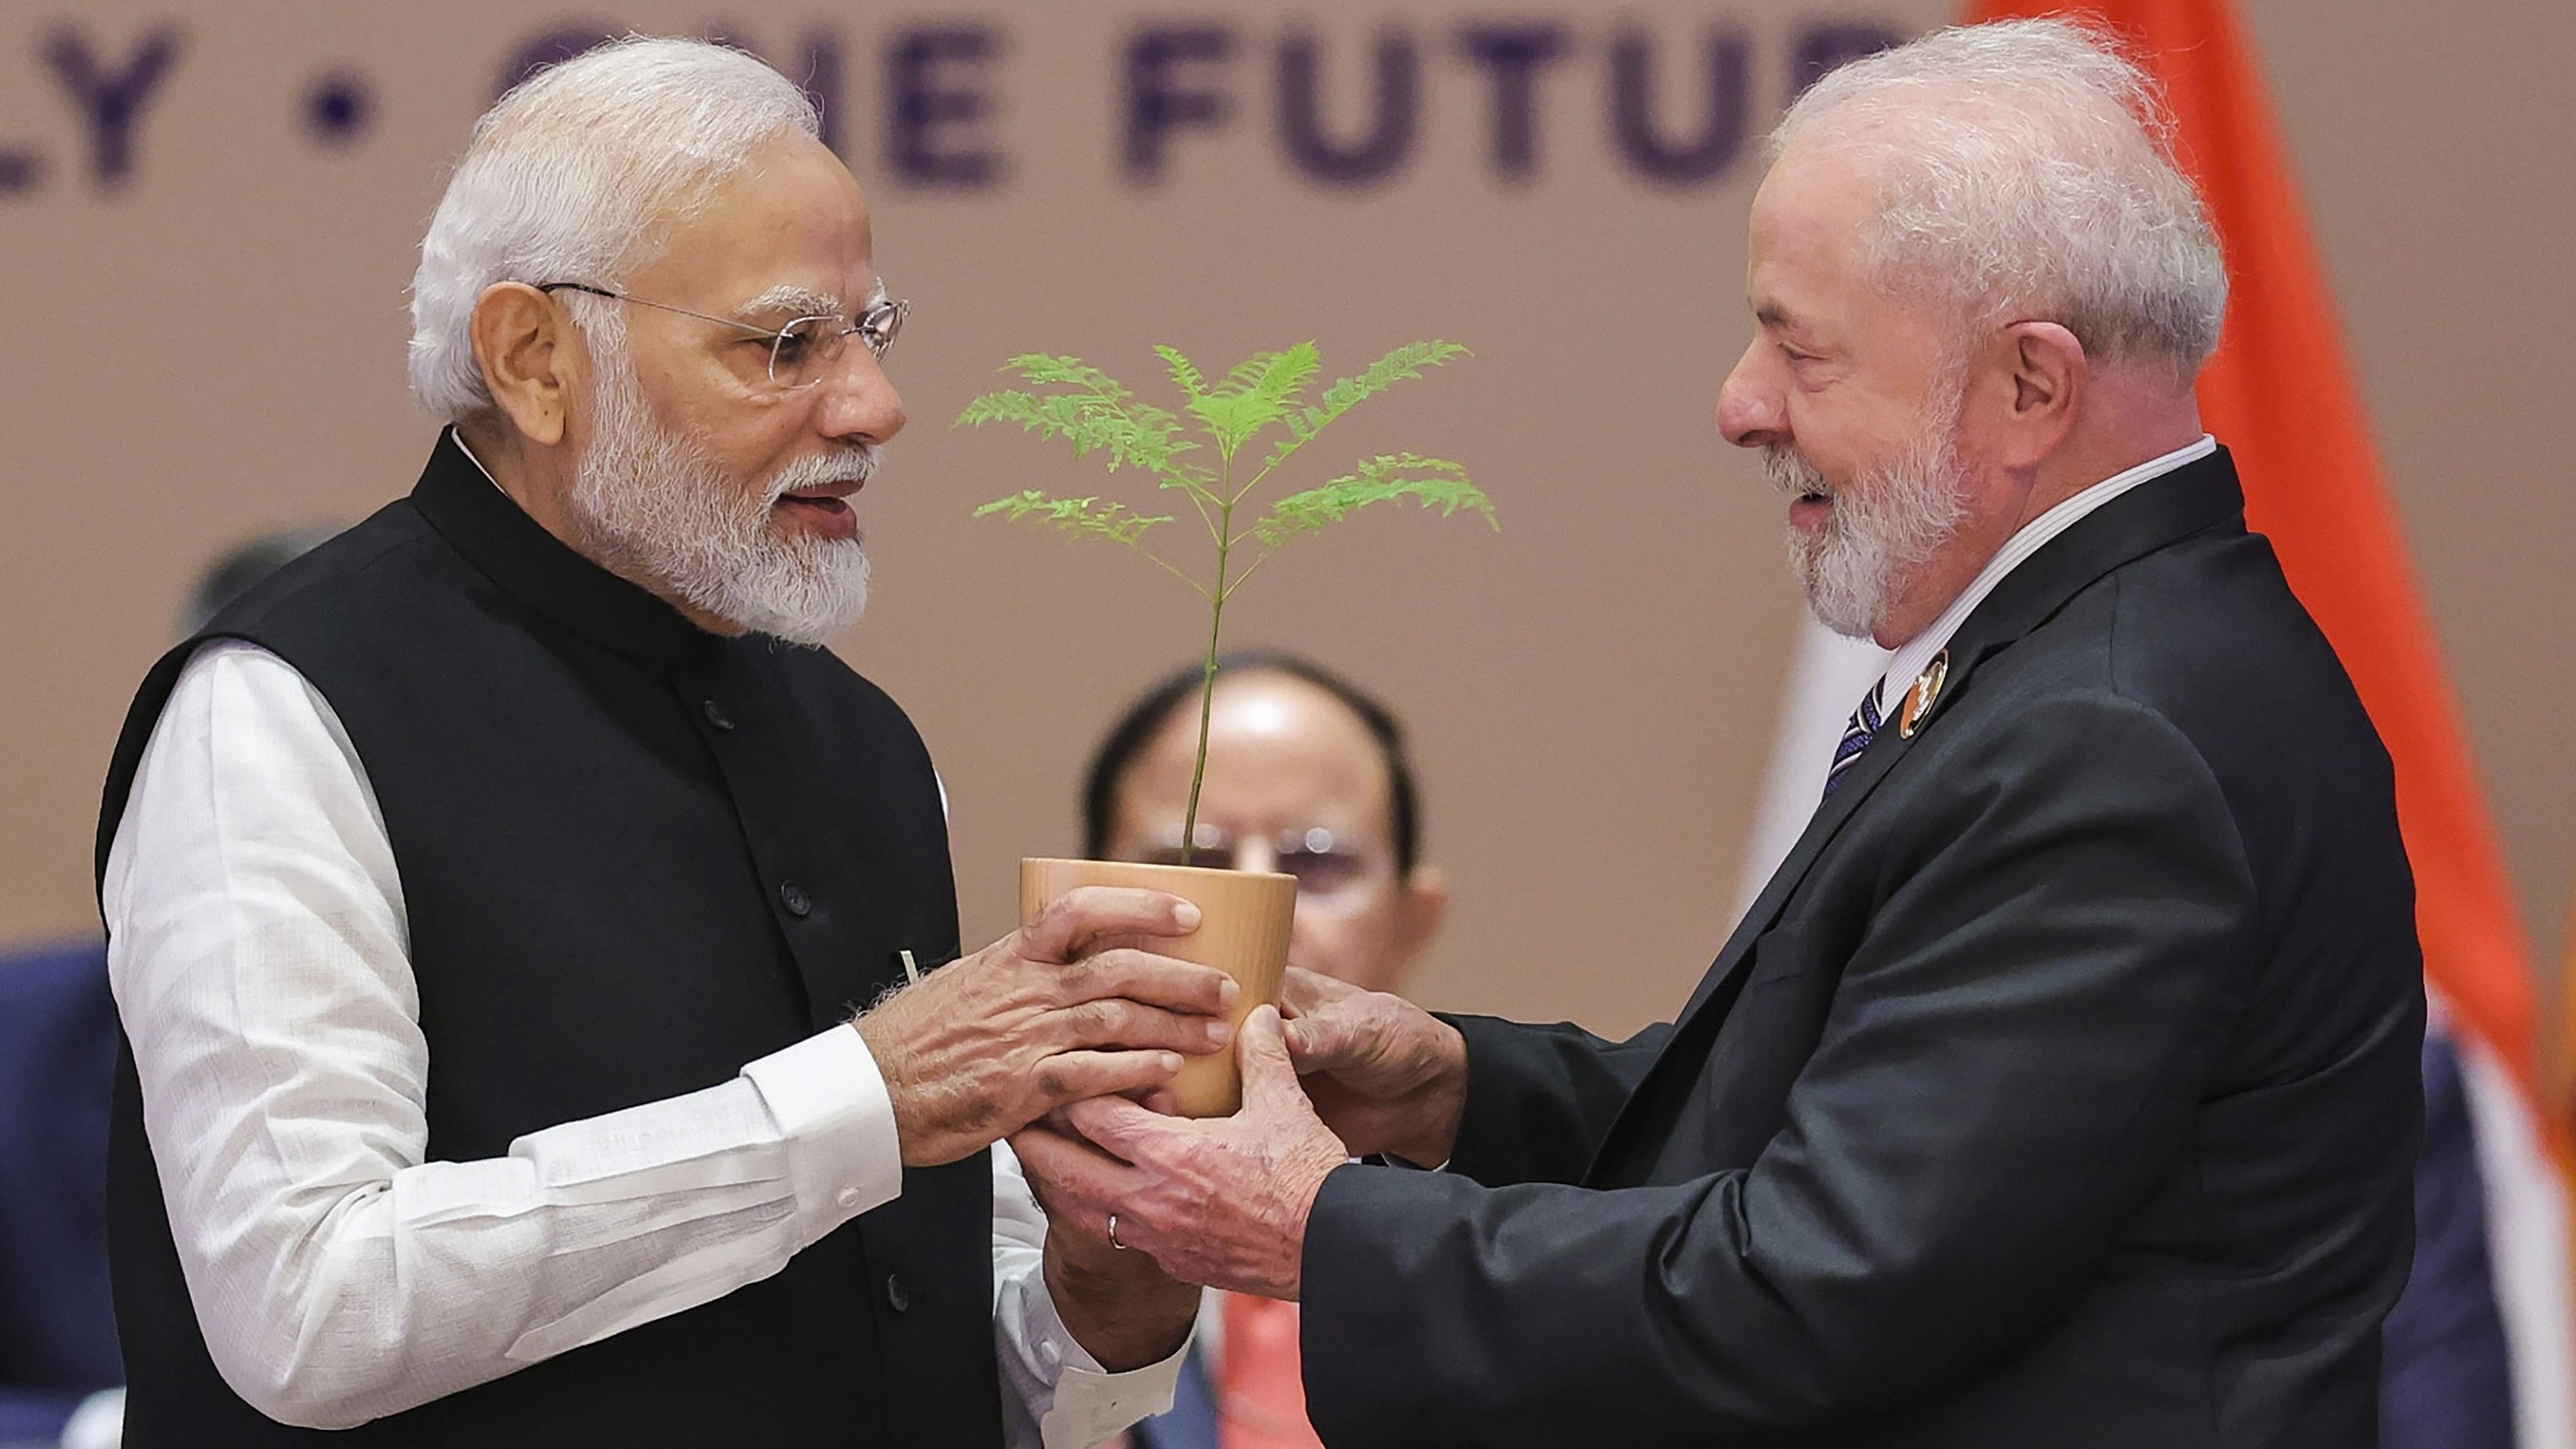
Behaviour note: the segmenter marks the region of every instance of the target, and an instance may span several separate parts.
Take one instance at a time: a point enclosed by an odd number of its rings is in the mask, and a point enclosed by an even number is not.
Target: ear
[[[1420,865],[1398,886],[1397,919],[1393,953],[1397,968],[1390,975],[1397,986],[1410,974],[1445,920],[1450,901],[1445,875],[1437,866]]]
[[[567,430],[569,401],[589,357],[568,315],[550,296],[525,283],[505,282],[489,287],[478,300],[469,321],[472,349],[496,408],[531,442],[550,447],[563,441]]]
[[[2089,362],[2082,344],[2069,329],[2055,322],[2022,320],[2003,329],[2012,394],[2001,432],[2002,458],[2006,467],[2031,467],[2053,453],[2071,429],[2089,381]]]

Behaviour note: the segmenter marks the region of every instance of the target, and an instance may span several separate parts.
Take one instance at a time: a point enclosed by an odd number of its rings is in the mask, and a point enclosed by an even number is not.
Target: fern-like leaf
[[[1253,388],[1202,395],[1191,400],[1190,409],[1205,425],[1222,455],[1229,458],[1263,428],[1279,420],[1286,409],[1280,401]]]
[[[1011,522],[1027,521],[1077,537],[1098,537],[1137,548],[1144,533],[1156,525],[1173,521],[1171,516],[1148,517],[1137,515],[1124,504],[1103,501],[1096,496],[1077,498],[1053,498],[1037,490],[1027,490],[976,508],[975,518],[998,515]]]
[[[1499,527],[1491,501],[1469,480],[1464,467],[1451,461],[1405,453],[1379,456],[1359,463],[1356,471],[1315,488],[1281,498],[1252,531],[1263,545],[1273,548],[1341,521],[1362,507],[1401,498],[1413,498],[1423,508],[1436,508],[1446,517],[1463,508],[1482,515],[1491,526]]]
[[[1400,382],[1422,378],[1424,369],[1472,354],[1462,345],[1436,340],[1408,343],[1389,352],[1361,373],[1335,380],[1311,407],[1289,410],[1281,417],[1291,436],[1279,443],[1265,461],[1265,470],[1275,468],[1348,410]]]
[[[1205,394],[1207,390],[1204,379],[1198,368],[1179,349],[1166,345],[1158,345],[1155,350],[1164,360],[1172,380],[1181,390],[1187,399],[1195,399]]]
[[[1007,364],[1036,388],[1056,389],[1042,393],[1014,390],[995,391],[973,400],[958,418],[961,425],[978,426],[988,422],[1009,422],[1044,437],[1060,437],[1072,442],[1077,458],[1103,452],[1109,472],[1130,465],[1155,474],[1163,487],[1178,487],[1205,494],[1210,481],[1206,472],[1176,460],[1200,445],[1181,435],[1178,415],[1137,399],[1122,383],[1075,357],[1026,353]]]
[[[1257,353],[1230,372],[1221,391],[1191,393],[1189,410],[1199,417],[1227,459],[1264,429],[1297,415],[1302,391],[1320,368],[1316,346],[1311,340],[1277,352]]]
[[[1283,405],[1292,404],[1320,368],[1319,355],[1316,343],[1307,340],[1271,356],[1252,385],[1252,390]]]
[[[1231,370],[1224,380],[1224,386],[1229,390],[1238,391],[1251,390],[1282,354],[1274,352],[1257,352]]]

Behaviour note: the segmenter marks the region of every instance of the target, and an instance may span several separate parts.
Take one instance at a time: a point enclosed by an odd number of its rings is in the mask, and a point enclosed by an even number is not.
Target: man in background
[[[1417,778],[1400,722],[1386,706],[1337,674],[1296,654],[1256,650],[1221,658],[1208,721],[1208,757],[1191,860],[1199,864],[1292,874],[1299,882],[1289,959],[1304,968],[1374,991],[1401,991],[1445,917],[1449,894],[1442,871],[1422,859],[1422,815]],[[1305,1416],[1296,1304],[1212,1291],[1171,1412],[1140,1423],[1130,1432],[1135,1449],[1312,1449],[1319,1443]],[[1082,796],[1085,854],[1093,858],[1177,864],[1198,744],[1203,666],[1191,663],[1140,695],[1103,739],[1088,770]]]
[[[116,1055],[116,1020],[101,947],[82,942],[0,957],[0,1449],[55,1444],[84,1403],[96,1397],[109,1406],[122,1376],[110,1303],[103,1202],[109,1093]]]

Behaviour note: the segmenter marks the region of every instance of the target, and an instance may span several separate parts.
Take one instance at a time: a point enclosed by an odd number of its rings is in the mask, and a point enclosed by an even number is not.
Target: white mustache
[[[1768,445],[1762,449],[1763,465],[1767,480],[1782,494],[1792,497],[1813,495],[1830,499],[1833,495],[1833,486],[1812,464],[1784,445]]]
[[[865,485],[879,466],[880,454],[874,446],[862,444],[834,452],[795,460],[783,466],[772,479],[767,489],[767,502],[774,504],[786,494],[825,487],[846,482]]]

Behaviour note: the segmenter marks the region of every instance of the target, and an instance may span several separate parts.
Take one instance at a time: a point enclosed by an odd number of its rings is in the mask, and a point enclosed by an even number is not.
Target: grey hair
[[[2169,363],[2187,383],[2218,345],[2228,288],[2223,255],[2201,198],[2174,158],[2171,122],[2156,84],[2105,33],[2059,18],[1945,28],[1834,70],[1799,97],[1770,135],[1767,154],[1774,162],[1801,137],[1820,133],[1873,151],[1881,187],[1878,223],[1862,243],[1863,262],[1882,291],[1954,305],[1976,326],[2027,316],[2064,324],[2093,357],[2117,363],[2142,354]]]
[[[819,117],[809,96],[767,64],[743,51],[695,40],[638,37],[610,43],[540,72],[509,91],[480,118],[424,237],[411,295],[410,379],[418,403],[442,420],[455,421],[490,410],[493,403],[471,346],[469,318],[483,293],[496,283],[570,281],[613,287],[656,254],[672,221],[683,219],[763,143],[788,133],[819,138]],[[576,314],[586,327],[596,325],[599,308]]]

